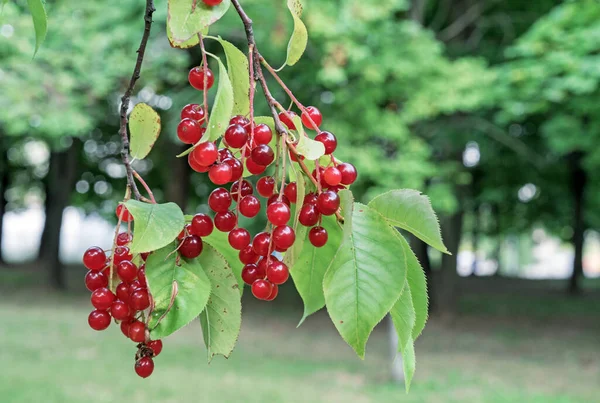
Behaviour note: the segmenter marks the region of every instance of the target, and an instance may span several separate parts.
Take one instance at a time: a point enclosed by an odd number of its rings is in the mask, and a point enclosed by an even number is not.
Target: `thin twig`
[[[205,115],[205,122],[207,122],[207,127],[209,118],[207,87],[208,81],[208,73],[207,75],[208,70],[207,57],[202,35],[201,33],[198,33],[198,37],[202,55],[203,71],[203,103]]]
[[[152,191],[143,178],[134,170],[133,169],[133,174],[136,179],[140,182],[148,194],[150,198],[150,202],[156,205],[156,201]]]

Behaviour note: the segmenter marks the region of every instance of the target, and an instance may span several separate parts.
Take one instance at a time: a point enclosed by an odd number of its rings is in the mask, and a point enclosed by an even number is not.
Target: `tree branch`
[[[123,163],[126,168],[128,186],[131,190],[133,196],[137,201],[142,198],[134,179],[134,174],[131,166],[130,153],[130,144],[127,129],[128,118],[127,113],[130,103],[130,99],[137,81],[140,77],[141,68],[146,48],[150,33],[152,22],[152,15],[155,10],[153,0],[146,0],[146,7],[144,16],[145,26],[143,35],[137,53],[137,58],[133,73],[130,80],[129,85],[121,99],[120,118],[120,126],[119,133],[121,137],[122,145],[121,155]]]

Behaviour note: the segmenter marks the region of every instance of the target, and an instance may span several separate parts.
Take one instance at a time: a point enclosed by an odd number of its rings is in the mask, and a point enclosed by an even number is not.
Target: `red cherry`
[[[120,325],[120,329],[124,336],[128,338],[129,338],[129,328],[131,321],[132,320],[123,320]]]
[[[238,206],[240,212],[243,216],[251,218],[256,216],[260,212],[261,204],[259,200],[256,196],[252,195],[248,195],[243,197]]]
[[[196,235],[200,237],[204,237],[208,236],[212,233],[214,226],[212,221],[210,217],[205,214],[199,213],[194,216],[191,223],[191,234]]]
[[[182,120],[181,120],[177,128],[177,135],[180,141],[186,144],[194,144],[201,140],[202,132],[200,124],[195,120],[187,118]]]
[[[266,177],[261,177],[257,182],[256,187],[259,194],[263,197],[267,198],[273,195],[275,185],[275,181],[273,177],[271,176],[264,176]]]
[[[222,148],[218,150],[219,155],[219,159],[222,161],[228,158],[234,158],[234,156],[232,152],[227,148]]]
[[[88,323],[91,328],[97,331],[103,330],[109,327],[111,321],[111,317],[109,313],[105,310],[100,310],[96,309],[91,312],[88,317]]]
[[[131,222],[133,220],[133,216],[131,215],[127,209],[123,204],[119,204],[116,209],[116,214],[117,218],[121,217],[121,221],[127,223],[127,222]]]
[[[251,285],[257,280],[261,278],[259,275],[258,269],[256,265],[257,264],[246,264],[243,268],[241,274],[241,276],[243,280],[246,284]]]
[[[312,204],[304,204],[301,209],[299,216],[299,221],[303,226],[311,227],[317,224],[321,215],[317,209],[316,205]]]
[[[254,238],[252,245],[255,253],[261,256],[267,256],[269,253],[270,238],[270,234],[266,232],[262,232],[257,234]]]
[[[259,175],[263,173],[266,169],[266,166],[257,164],[258,163],[254,162],[252,158],[248,158],[246,161],[246,166],[249,172],[254,175]]]
[[[275,155],[272,149],[268,145],[264,144],[260,144],[252,149],[251,157],[254,162],[259,165],[266,166],[270,165],[274,160]]]
[[[312,245],[316,247],[320,247],[324,246],[327,242],[328,238],[328,234],[325,228],[318,226],[311,228],[309,232],[309,239]]]
[[[203,244],[202,239],[198,236],[194,235],[190,235],[184,239],[180,247],[179,246],[179,251],[182,256],[186,258],[191,259],[198,257],[201,253],[203,249]]]
[[[239,181],[233,183],[230,189],[230,193],[233,200],[237,202],[238,200],[239,193],[241,193],[242,199],[246,196],[254,194],[253,193],[253,188],[251,184],[251,183],[246,180],[242,180],[241,185],[241,191],[242,192],[238,192],[239,186]]]
[[[273,134],[269,126],[265,124],[260,124],[256,126],[255,125],[253,134],[255,134],[253,138],[256,144],[268,144],[271,142]]]
[[[333,215],[338,209],[340,205],[340,199],[337,193],[330,190],[325,191],[318,196],[317,203],[317,207],[321,214],[326,215]]]
[[[188,75],[188,79],[190,83],[195,89],[202,90],[205,88],[204,81],[205,80],[204,73],[204,69],[202,66],[198,66],[191,69]],[[206,82],[206,90],[212,88],[215,79],[213,73],[211,69],[207,68]]]
[[[319,170],[315,169],[312,171],[312,175],[314,179],[320,182],[321,186],[326,187],[328,186],[326,182],[324,180],[324,169],[321,167],[319,167]]]
[[[120,279],[124,282],[129,283],[136,279],[137,275],[138,269],[131,261],[126,260],[120,262],[117,266],[117,273]]]
[[[140,321],[137,320],[130,323],[129,328],[129,336],[132,341],[140,343],[145,341],[146,337],[145,335],[146,329],[146,327],[144,323]]]
[[[101,248],[97,247],[89,247],[84,254],[83,258],[83,262],[86,268],[93,271],[100,271],[106,266],[106,262],[107,258],[105,252]]]
[[[158,356],[161,352],[163,347],[163,344],[161,340],[153,340],[149,342],[148,341],[147,346],[153,351],[153,355],[154,357]]]
[[[316,205],[318,197],[316,194],[311,192],[311,193],[306,194],[303,201],[303,204],[314,204]]]
[[[259,279],[252,283],[252,287],[251,287],[253,295],[258,299],[264,300],[268,298],[271,294],[273,285],[269,282],[265,280]]]
[[[243,147],[246,143],[248,139],[248,134],[246,130],[242,125],[238,124],[233,124],[228,127],[224,134],[224,138],[227,144],[232,148],[238,149]]]
[[[136,361],[135,366],[135,371],[137,375],[143,378],[147,378],[151,375],[154,369],[154,363],[151,357],[143,357]],[[205,3],[209,0],[204,0]]]
[[[86,287],[89,291],[94,291],[100,288],[108,287],[108,277],[102,272],[98,272],[88,271],[85,277],[85,281]]]
[[[260,256],[256,254],[251,244],[248,245],[239,252],[239,260],[244,264],[255,264],[259,260]]]
[[[127,284],[123,282],[122,282],[117,286],[116,291],[116,298],[124,302],[128,303],[129,299],[130,292],[129,288],[131,287]]]
[[[281,112],[280,112],[278,116],[282,123],[284,123],[288,128],[292,130],[296,130],[296,127],[292,120],[292,118],[296,117],[298,115],[294,112],[292,111],[287,111],[287,113]]]
[[[138,280],[142,286],[147,288],[147,278],[145,272],[145,266],[141,266],[139,270],[138,271],[138,275],[137,273]]]
[[[205,118],[205,113],[204,109],[199,106],[201,105],[195,104],[188,104],[182,109],[181,114],[181,119],[191,119],[197,121],[200,125],[204,122]]]
[[[288,198],[291,203],[296,203],[297,195],[297,186],[296,182],[291,182],[285,186],[284,193],[284,195]]]
[[[323,176],[323,178],[326,183],[330,186],[338,186],[342,179],[342,174],[337,167],[329,167],[324,171]]]
[[[283,202],[277,202],[270,204],[267,208],[267,217],[269,221],[275,226],[284,225],[289,221],[291,214],[289,206]]]
[[[266,276],[268,264],[272,261],[277,260],[274,256],[268,256],[270,257],[265,257],[261,258],[257,264],[256,263],[257,267],[258,273],[257,271],[258,278],[264,279]]]
[[[231,166],[225,163],[217,163],[210,168],[209,173],[209,178],[214,184],[218,185],[222,185],[227,183],[231,181],[232,177],[232,170]]]
[[[357,171],[353,164],[347,163],[342,163],[337,166],[338,170],[341,172],[342,178],[340,183],[344,184],[345,185],[350,185],[356,181],[357,177]]]
[[[276,193],[277,194],[274,194],[269,198],[267,202],[267,206],[268,206],[276,202],[280,201],[284,203],[290,207],[291,205],[289,200],[285,195],[281,196],[281,200],[279,200],[279,197],[280,195]]]
[[[94,307],[99,310],[108,310],[116,298],[114,294],[107,288],[103,287],[95,290],[91,296],[91,302]]]
[[[273,231],[273,242],[278,248],[282,249],[286,249],[290,248],[293,244],[295,240],[295,235],[294,230],[290,227],[286,225],[282,225],[277,227]]]
[[[242,115],[237,115],[233,117],[232,117],[229,122],[229,125],[233,125],[238,124],[244,127],[250,124],[250,122],[247,118]]]
[[[130,253],[130,249],[126,246],[119,246],[115,248],[114,255],[114,264],[117,265],[121,262],[127,260],[131,261],[133,259],[133,255]]]
[[[301,118],[302,122],[306,127],[310,129],[317,130],[319,125],[321,125],[322,121],[322,114],[317,108],[313,106],[308,106],[303,113],[302,111]],[[311,118],[314,125],[310,120]]]
[[[150,306],[150,301],[148,291],[145,289],[141,289],[134,292],[130,295],[129,304],[135,311],[140,311],[144,310]]]
[[[267,278],[272,284],[279,285],[284,283],[288,280],[289,276],[289,270],[287,266],[283,262],[277,261],[272,261],[268,267],[267,272]]]
[[[234,213],[230,211],[220,212],[215,215],[214,220],[214,224],[217,229],[222,232],[228,232],[232,230],[237,224],[237,218]]]
[[[229,207],[231,206],[232,200],[231,194],[224,188],[218,188],[213,190],[209,196],[208,201],[209,207],[214,211],[218,213],[224,212],[228,211]]]
[[[188,163],[193,170],[200,173],[204,173],[209,171],[210,167],[205,166],[198,164],[194,157],[193,153],[189,153],[191,154],[188,154]]]
[[[335,136],[331,133],[327,131],[323,131],[315,137],[315,141],[318,141],[324,144],[325,148],[325,154],[327,155],[332,154],[335,150],[337,146],[337,140]]]
[[[123,321],[129,318],[131,314],[130,308],[128,304],[124,302],[119,300],[115,300],[112,304],[110,310],[111,315],[114,319]]]
[[[203,142],[196,146],[191,153],[192,157],[197,164],[204,166],[209,166],[213,164],[217,159],[219,155],[218,150],[215,144],[211,142]]]
[[[236,228],[229,232],[228,239],[230,245],[235,249],[240,251],[250,244],[251,239],[251,235],[246,229],[242,228]]]
[[[278,286],[274,284],[273,283],[272,291],[268,298],[264,299],[267,301],[271,301],[275,299],[277,297],[278,293]]]
[[[125,246],[132,241],[132,237],[129,233],[125,232],[121,232],[123,233],[119,233],[116,240],[116,244],[119,246]]]
[[[229,181],[237,181],[242,177],[243,173],[243,166],[241,162],[236,158],[227,158],[221,161],[231,167],[232,176],[231,174],[231,180]]]

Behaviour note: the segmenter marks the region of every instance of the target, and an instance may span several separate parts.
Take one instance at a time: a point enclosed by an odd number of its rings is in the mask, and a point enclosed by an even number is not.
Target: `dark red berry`
[[[94,307],[99,310],[108,310],[116,298],[114,294],[107,288],[103,287],[95,290],[91,296],[91,302]]]
[[[190,235],[184,239],[180,247],[179,246],[179,251],[182,256],[186,258],[192,259],[198,257],[201,253],[203,249],[203,244],[202,239],[198,236],[194,235]]]
[[[266,166],[257,164],[258,163],[254,162],[252,158],[248,158],[246,161],[246,166],[249,172],[254,175],[259,175],[263,173],[266,169]]]
[[[128,303],[129,299],[130,291],[129,292],[130,287],[131,286],[123,282],[122,282],[117,286],[116,291],[116,298],[124,302]]]
[[[150,301],[148,291],[145,289],[141,289],[134,292],[130,295],[129,304],[135,311],[140,311],[144,310],[150,306]]]
[[[218,185],[222,185],[227,183],[231,181],[232,175],[232,170],[231,166],[225,163],[218,163],[210,167],[209,174],[209,178],[214,184]]]
[[[111,317],[109,313],[105,310],[100,310],[96,309],[91,312],[88,317],[88,323],[91,328],[97,331],[103,330],[109,327],[111,321]]]
[[[115,248],[114,253],[114,264],[117,265],[121,262],[127,260],[131,261],[133,258],[132,254],[130,253],[130,249],[126,246],[119,246]]]
[[[188,79],[190,83],[195,89],[202,90],[205,88],[205,82],[204,70],[203,66],[199,66],[191,69],[188,76]],[[206,89],[212,88],[215,79],[213,73],[208,67],[205,72],[207,72],[206,79]]]
[[[291,203],[296,203],[297,195],[297,186],[296,182],[291,182],[285,186],[284,193],[284,195],[288,198]]]
[[[124,222],[130,222],[133,220],[133,216],[131,215],[127,209],[123,204],[119,204],[116,209],[116,214],[117,218],[121,217],[121,221]]]
[[[330,190],[325,191],[318,196],[317,203],[317,207],[320,213],[324,215],[333,215],[338,209],[340,205],[340,199],[337,193]]]
[[[304,198],[303,204],[314,204],[316,205],[318,197],[316,194],[311,192],[311,193],[306,194]]]
[[[146,331],[146,327],[144,323],[140,321],[137,320],[130,323],[129,328],[129,336],[132,341],[140,343],[145,341],[146,337],[145,333]]]
[[[250,124],[250,122],[247,118],[242,115],[237,115],[233,117],[232,117],[229,122],[229,125],[233,125],[238,124],[244,127]]]
[[[278,261],[274,261],[270,263],[267,269],[267,278],[272,284],[279,285],[284,283],[288,280],[289,276],[289,270],[287,266],[282,262]]]
[[[153,351],[153,355],[154,357],[158,356],[161,352],[163,347],[163,344],[161,340],[153,340],[149,342],[148,341],[147,346]]]
[[[113,318],[117,320],[124,320],[128,319],[131,315],[130,308],[128,304],[120,300],[116,300],[111,304],[110,312]]]
[[[318,181],[320,183],[322,187],[326,187],[328,186],[326,182],[324,180],[324,169],[321,167],[318,168],[320,169],[315,169],[312,171],[312,175],[314,179]]]
[[[183,229],[178,235],[177,239],[180,241],[181,241],[187,236],[191,234],[191,224],[185,224],[184,228]]]
[[[117,266],[117,273],[120,279],[124,282],[129,283],[136,279],[137,275],[138,269],[131,261],[126,260],[120,262]]]
[[[119,246],[125,246],[132,241],[132,237],[129,233],[125,232],[122,232],[117,236],[116,243]]]
[[[244,264],[254,264],[259,260],[260,256],[256,254],[251,244],[248,245],[239,252],[239,260]]]
[[[228,146],[232,148],[238,149],[244,146],[248,139],[248,134],[245,128],[241,125],[237,124],[234,124],[229,126],[225,132],[224,138]]]
[[[268,298],[264,299],[267,301],[271,301],[275,299],[277,297],[278,293],[278,285],[273,284],[271,293]]]
[[[238,206],[240,212],[243,216],[251,218],[256,216],[260,212],[261,204],[259,200],[256,196],[252,195],[248,195],[243,197]]]
[[[294,231],[290,226],[286,225],[282,225],[277,227],[273,231],[273,242],[278,248],[282,249],[286,249],[290,248],[293,244],[295,240],[295,235]]]
[[[219,160],[223,161],[228,158],[234,158],[234,156],[232,152],[227,148],[222,148],[218,150],[219,158],[218,156]]]
[[[245,196],[252,195],[253,193],[253,188],[251,184],[251,183],[246,180],[242,180],[241,185],[241,192],[238,192],[239,186],[239,181],[233,183],[230,189],[230,193],[233,200],[237,202],[238,200],[239,193],[241,193],[241,197],[244,198]]]
[[[177,135],[180,141],[186,144],[194,144],[201,140],[202,134],[201,125],[195,120],[187,118],[182,120],[181,120],[177,128]]]
[[[130,320],[125,320],[121,322],[120,327],[121,332],[122,332],[125,337],[129,338],[129,327],[132,321]]]
[[[325,154],[327,155],[332,154],[335,150],[337,146],[337,140],[335,136],[331,133],[327,131],[323,131],[315,137],[315,140],[320,142],[324,144],[325,148]]]
[[[274,160],[275,155],[272,149],[268,145],[264,144],[260,144],[252,149],[251,157],[254,162],[259,165],[266,166],[270,165]]]
[[[320,214],[315,204],[304,204],[301,209],[299,216],[299,221],[303,226],[311,227],[317,224],[320,218]]]
[[[302,122],[306,127],[310,129],[317,130],[319,125],[321,125],[322,121],[322,114],[317,108],[313,106],[308,106],[303,113],[302,111],[301,118]],[[314,123],[311,123],[311,119],[312,121]],[[309,118],[310,115],[310,120]]]
[[[147,287],[147,278],[145,272],[145,266],[142,266],[138,271],[138,272],[137,276],[141,286],[143,287]]]
[[[269,263],[277,259],[273,256],[268,256],[270,257],[264,257],[260,259],[256,265],[258,270],[257,274],[258,278],[262,278],[260,279],[266,278],[267,268]]]
[[[272,224],[276,226],[283,225],[287,224],[290,218],[291,214],[290,208],[286,203],[279,201],[281,202],[275,202],[271,204],[267,207],[267,218]]]
[[[196,235],[200,237],[204,237],[208,236],[212,233],[214,226],[212,220],[209,216],[205,214],[199,213],[194,216],[191,223],[191,234]]]
[[[139,280],[135,280],[129,284],[128,292],[131,294],[136,291],[147,287],[143,286]],[[128,300],[129,296],[127,299]]]
[[[135,370],[136,374],[143,378],[149,377],[152,373],[154,369],[154,363],[151,357],[143,357],[136,361],[135,366]],[[204,0],[205,3],[210,0]]]
[[[228,239],[230,245],[235,249],[240,251],[249,245],[251,240],[251,235],[246,229],[242,228],[236,228],[229,232]]]
[[[208,201],[209,207],[214,211],[218,213],[224,212],[228,211],[229,207],[231,206],[232,200],[231,194],[224,188],[218,188],[213,190],[209,196]]]
[[[243,173],[243,166],[241,162],[236,158],[227,158],[223,160],[223,162],[231,167],[231,171],[232,173],[231,177],[231,181],[237,181],[242,177]]]
[[[329,167],[324,171],[323,176],[323,178],[327,185],[331,186],[335,186],[339,185],[342,179],[342,174],[337,167]]]
[[[291,206],[290,201],[285,195],[281,196],[281,200],[279,200],[279,197],[280,195],[276,193],[277,194],[274,194],[269,198],[267,202],[267,206],[280,201],[284,203],[289,207]]]
[[[255,253],[261,256],[266,256],[269,254],[270,234],[266,232],[262,232],[257,234],[254,238],[252,245]]]
[[[273,134],[269,126],[265,124],[260,124],[254,127],[254,135],[253,139],[256,144],[268,144],[271,142]]]
[[[257,264],[246,264],[243,268],[241,274],[241,276],[243,280],[246,284],[251,285],[257,280],[260,279],[258,269],[256,265]]]
[[[237,224],[237,218],[234,213],[230,211],[220,212],[216,214],[214,220],[214,224],[217,229],[222,232],[228,232],[232,230]]]
[[[356,181],[357,177],[357,171],[353,164],[347,163],[342,163],[337,166],[338,170],[341,172],[342,178],[340,183],[346,185],[350,185]]]
[[[318,226],[317,227],[313,227],[309,232],[309,239],[312,245],[316,247],[320,247],[324,246],[327,242],[328,238],[328,234],[325,228]]]
[[[273,285],[268,281],[261,279],[257,279],[259,280],[254,281],[252,285],[252,292],[254,296],[258,299],[264,300],[268,298],[271,294]]]
[[[192,153],[188,154],[188,163],[193,170],[200,173],[204,173],[209,171],[210,167],[201,165],[194,159],[194,155],[195,154]]]
[[[204,109],[199,106],[201,105],[195,104],[188,104],[183,108],[181,112],[181,116],[180,116],[182,120],[188,118],[196,121],[200,124],[204,123],[205,117],[205,113]]]
[[[191,153],[192,157],[197,164],[204,166],[209,166],[213,164],[217,159],[219,155],[218,150],[215,144],[211,142],[204,142],[196,146]]]
[[[107,258],[105,252],[101,248],[97,247],[89,247],[84,254],[83,258],[83,262],[86,268],[93,271],[100,271],[106,266],[106,262]]]
[[[107,287],[108,285],[108,277],[102,272],[88,271],[85,277],[85,281],[86,287],[89,291],[94,291],[100,288]]]
[[[257,182],[256,187],[259,194],[263,197],[267,198],[272,196],[274,191],[275,183],[275,179],[271,176],[264,176],[266,177],[261,177]]]
[[[286,113],[282,112],[279,113],[279,118],[283,124],[284,123],[289,129],[293,130],[296,130],[296,127],[292,120],[292,118],[296,117],[297,115],[295,112],[291,111],[287,111]]]

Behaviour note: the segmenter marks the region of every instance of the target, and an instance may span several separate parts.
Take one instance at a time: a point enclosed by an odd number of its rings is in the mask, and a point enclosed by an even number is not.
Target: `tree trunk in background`
[[[457,258],[462,232],[464,211],[460,210],[449,216],[441,219],[442,233],[445,244],[452,255],[442,254],[441,269],[439,273],[439,280],[437,284],[438,292],[437,308],[440,313],[449,316],[453,316],[456,312],[458,295],[457,282],[458,278],[457,267]]]
[[[433,280],[433,276],[431,264],[428,253],[428,245],[424,242],[417,238],[411,235],[410,240],[410,245],[421,265],[425,273],[427,280],[427,286],[429,298],[429,303],[428,308],[429,314],[435,310],[435,304],[436,302],[434,285]]]
[[[71,146],[66,150],[58,152],[52,151],[50,156],[49,169],[45,182],[46,188],[45,213],[46,217],[42,234],[38,258],[43,267],[47,268],[50,282],[53,287],[61,290],[66,288],[66,278],[63,265],[60,260],[60,237],[64,210],[69,204],[71,193],[77,177],[77,161],[80,141],[74,138]]]
[[[579,279],[583,276],[583,253],[585,225],[584,220],[584,196],[587,179],[586,173],[581,164],[584,154],[581,152],[574,152],[568,156],[571,180],[571,192],[573,199],[574,206],[573,223],[573,234],[572,241],[574,249],[573,271],[570,279],[568,291],[572,294],[578,294],[580,291]]]
[[[2,137],[4,135],[0,134],[0,264],[4,263],[2,252],[3,226],[3,222],[4,216],[6,212],[7,200],[6,202],[5,194],[9,184],[8,152],[8,145],[6,139]]]
[[[187,158],[169,158],[170,166],[168,171],[169,175],[166,179],[166,185],[165,187],[167,200],[175,203],[179,205],[181,209],[185,211],[188,201],[188,196],[190,188],[191,169],[188,164]],[[169,155],[176,155],[184,151],[187,147],[177,145],[169,141],[166,146],[169,148]]]

